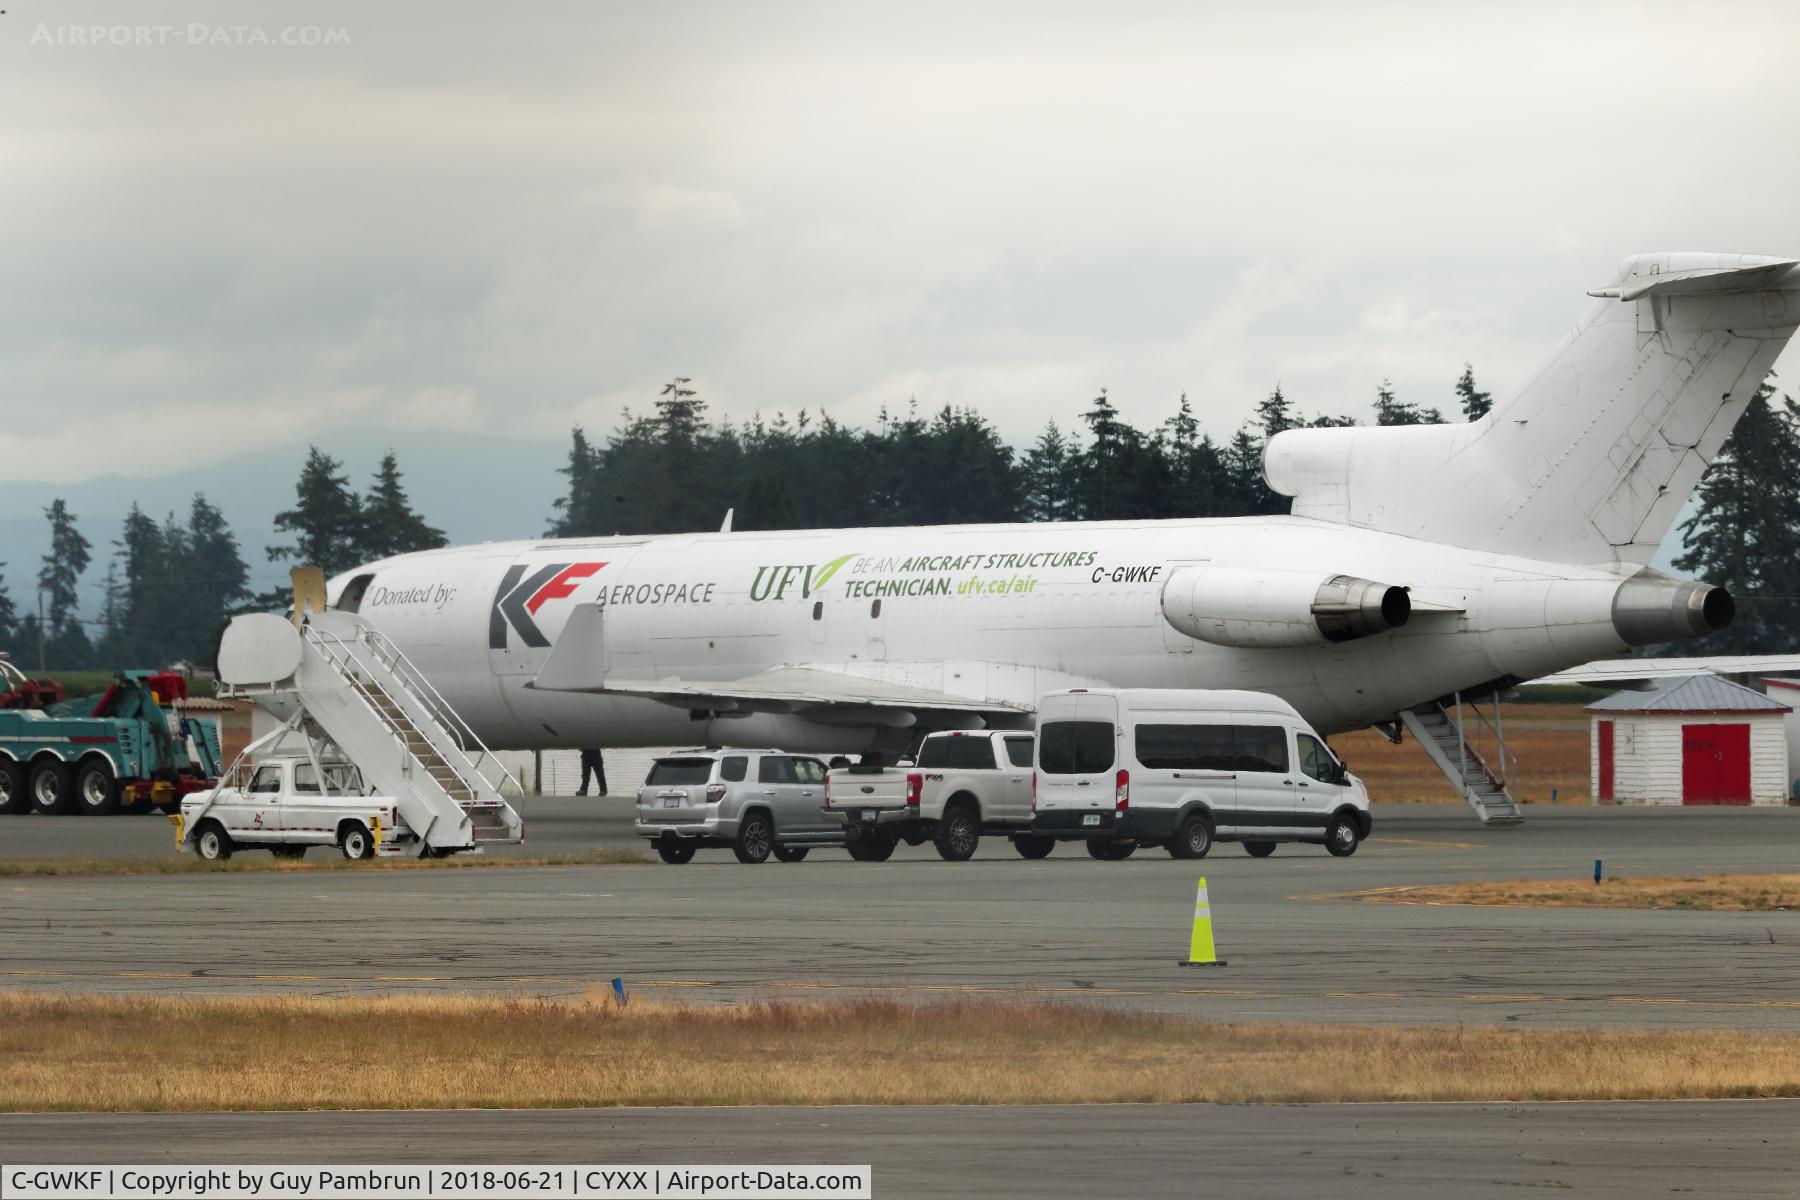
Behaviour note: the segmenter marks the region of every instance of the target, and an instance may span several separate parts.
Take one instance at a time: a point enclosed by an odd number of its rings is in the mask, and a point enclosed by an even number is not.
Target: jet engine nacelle
[[[1162,593],[1162,612],[1171,626],[1187,636],[1216,645],[1246,648],[1302,647],[1347,641],[1404,625],[1411,613],[1406,589],[1346,575],[1307,571],[1258,570],[1200,565],[1180,568],[1171,574]]]

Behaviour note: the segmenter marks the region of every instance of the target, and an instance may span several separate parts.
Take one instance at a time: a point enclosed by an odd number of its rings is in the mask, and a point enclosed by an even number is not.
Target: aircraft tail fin
[[[1271,439],[1263,462],[1272,488],[1294,498],[1293,514],[1478,549],[1573,563],[1647,563],[1800,321],[1800,260],[1724,254],[1667,253],[1626,258],[1613,285],[1591,291],[1596,301],[1533,376],[1476,423],[1449,425],[1288,430]]]

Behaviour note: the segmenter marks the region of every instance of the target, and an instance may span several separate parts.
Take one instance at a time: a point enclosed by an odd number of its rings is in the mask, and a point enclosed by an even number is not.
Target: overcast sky
[[[1800,254],[1800,8],[1790,4],[1551,5],[845,4],[139,3],[8,0],[0,35],[0,465],[9,477],[75,481],[306,440],[398,444],[420,427],[563,438],[573,422],[604,430],[676,372],[694,377],[717,416],[807,408],[866,423],[881,405],[975,404],[1021,445],[1052,416],[1067,423],[1103,385],[1132,420],[1153,425],[1185,390],[1214,436],[1226,436],[1278,380],[1304,411],[1364,412],[1384,375],[1406,400],[1446,404],[1465,358],[1497,394],[1519,383],[1625,254],[1666,248]],[[168,26],[147,45],[68,45],[83,26]],[[292,26],[341,27],[348,45],[256,45]]]

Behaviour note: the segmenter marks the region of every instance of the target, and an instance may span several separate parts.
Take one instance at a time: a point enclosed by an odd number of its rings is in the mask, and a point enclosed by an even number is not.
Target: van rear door
[[[1048,813],[1111,813],[1114,805],[1114,774],[1118,761],[1117,700],[1109,695],[1076,694],[1047,697],[1040,712],[1035,751],[1037,767],[1037,810],[1041,818]],[[1072,824],[1087,824],[1084,816]]]

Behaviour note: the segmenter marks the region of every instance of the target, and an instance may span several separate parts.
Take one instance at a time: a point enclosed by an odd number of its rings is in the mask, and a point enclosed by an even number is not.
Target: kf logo
[[[605,566],[606,562],[584,562],[580,563],[552,563],[539,566],[528,575],[525,564],[514,564],[507,569],[496,592],[490,614],[489,649],[499,650],[508,648],[508,626],[517,633],[526,647],[545,648],[549,643],[533,618],[545,602],[571,596],[581,581],[593,575]]]

